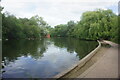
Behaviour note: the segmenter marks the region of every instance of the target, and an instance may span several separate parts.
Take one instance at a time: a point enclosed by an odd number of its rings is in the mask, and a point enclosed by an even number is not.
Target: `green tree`
[[[46,35],[47,33],[48,26],[50,27],[42,18],[42,17],[37,16],[39,15],[31,17],[30,19],[26,18],[17,18],[13,15],[12,15],[7,12],[8,13],[3,13],[2,15],[2,19],[3,25],[2,23],[3,31],[3,39],[13,39],[28,38],[38,38]]]
[[[111,40],[113,37],[115,33],[112,31],[115,29],[117,29],[117,23],[116,18],[117,16],[110,10],[103,10],[99,9],[95,11],[88,11],[84,13],[83,14],[81,18],[81,21],[79,21],[74,30],[73,34],[77,37],[87,39],[94,39],[92,40],[100,39],[104,39]]]

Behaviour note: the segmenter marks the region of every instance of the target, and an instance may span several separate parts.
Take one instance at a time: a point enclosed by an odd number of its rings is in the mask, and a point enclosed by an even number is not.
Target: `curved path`
[[[112,42],[108,41],[103,41],[100,43],[107,44],[111,45],[111,47],[106,47],[102,46],[100,50],[81,68],[80,66],[80,68],[78,67],[71,71],[70,73],[66,74],[60,78],[118,78],[118,52],[119,48],[118,50],[118,45]]]

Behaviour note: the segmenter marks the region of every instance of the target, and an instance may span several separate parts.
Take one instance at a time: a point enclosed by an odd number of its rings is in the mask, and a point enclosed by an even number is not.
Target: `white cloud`
[[[59,24],[63,24],[70,20],[74,20],[76,21],[80,20],[80,17],[82,13],[89,10],[90,11],[95,10],[97,8],[107,9],[112,6],[113,7],[117,6],[118,0],[2,0],[2,6],[4,6],[4,10],[3,12],[7,11],[13,14],[18,17],[26,17],[30,18],[32,16],[37,14],[42,17],[44,18],[44,20],[48,22],[48,24],[52,25],[53,26]],[[115,13],[117,13],[116,11]]]

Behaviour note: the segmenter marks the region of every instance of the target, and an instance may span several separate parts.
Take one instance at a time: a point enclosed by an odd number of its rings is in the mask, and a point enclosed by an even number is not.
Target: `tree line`
[[[51,32],[51,36],[55,36],[64,37],[62,36],[69,37],[73,37],[83,39],[93,40],[102,39],[110,40],[114,41],[118,43],[118,39],[120,39],[118,35],[118,17],[120,16],[118,16],[111,11],[113,10],[106,10],[98,9],[95,11],[88,11],[83,13],[81,17],[81,20],[75,23],[74,21],[70,21],[66,24],[61,24],[54,27]]]
[[[8,13],[3,13],[2,16],[2,36],[3,34],[2,38],[5,39],[14,39],[29,38],[36,38],[44,36],[47,34],[48,30],[47,30],[50,26],[44,21],[42,17],[40,17],[37,15],[30,18],[31,19],[25,18],[17,18],[13,15],[11,15]]]
[[[17,18],[13,15],[11,15],[8,13],[2,13],[2,38],[5,39],[12,39],[29,38],[37,38],[45,36],[50,33],[51,37],[73,37],[83,39],[95,40],[100,39],[104,39],[111,40],[117,42],[118,42],[118,39],[120,39],[118,35],[118,20],[119,16],[118,16],[111,11],[113,10],[106,10],[98,9],[94,11],[88,11],[83,13],[79,21],[75,22],[71,20],[65,24],[60,24],[53,27],[55,28],[49,27],[51,26],[47,24],[46,21],[44,21],[42,17],[40,17],[37,15],[32,17],[28,19],[29,18]]]

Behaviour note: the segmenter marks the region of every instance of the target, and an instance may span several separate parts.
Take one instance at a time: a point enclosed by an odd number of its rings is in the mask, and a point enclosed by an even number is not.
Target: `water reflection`
[[[87,55],[88,53],[96,47],[98,46],[98,43],[94,41],[86,41],[73,38],[53,38],[55,39],[51,39],[54,43],[54,45],[59,47],[62,48],[67,48],[67,50],[69,53],[73,53],[74,51],[78,54],[77,55],[79,58],[80,59]]]
[[[3,44],[3,64],[4,66],[2,70],[3,72],[4,70],[3,74],[3,78],[47,78],[52,77],[61,72],[65,70],[71,66],[76,63],[82,58],[86,55],[98,45],[97,42],[91,41],[84,41],[76,39],[70,38],[53,38],[49,39],[33,40],[18,40],[4,41]]]

